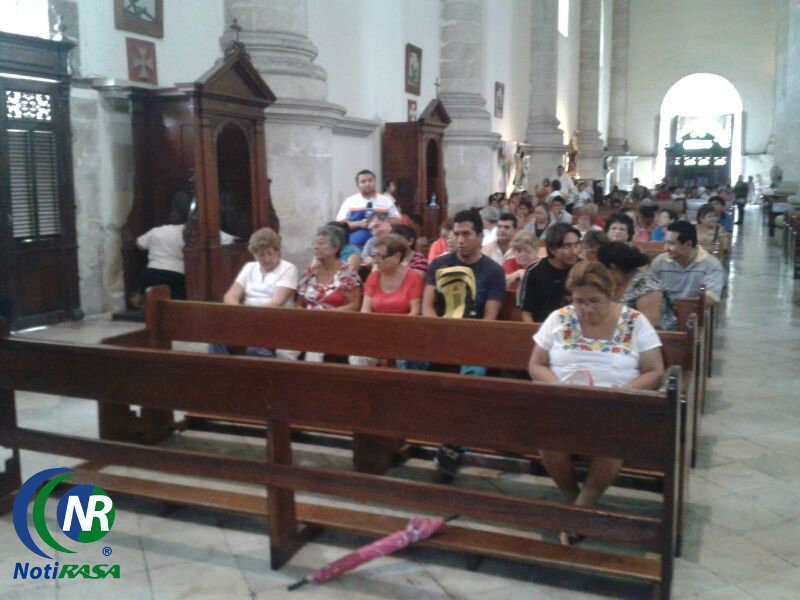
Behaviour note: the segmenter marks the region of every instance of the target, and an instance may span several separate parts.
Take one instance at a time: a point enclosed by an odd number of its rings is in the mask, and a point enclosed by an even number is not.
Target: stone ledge
[[[344,117],[346,110],[342,106],[327,102],[294,98],[281,98],[265,110],[265,120],[268,124],[273,123],[305,125],[315,125],[330,128],[334,128]]]
[[[445,131],[444,138],[445,145],[464,146],[479,146],[490,147],[493,149],[497,148],[501,142],[501,135],[493,132],[479,131]]]
[[[368,136],[380,127],[381,121],[352,117],[343,117],[334,127],[333,131],[334,135],[337,135],[363,138]]]

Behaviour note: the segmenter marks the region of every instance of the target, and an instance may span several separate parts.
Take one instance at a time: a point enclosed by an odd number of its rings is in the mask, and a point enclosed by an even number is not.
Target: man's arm
[[[706,300],[711,306],[719,303],[721,297],[724,281],[724,269],[717,259],[710,255],[706,260],[710,261],[709,269],[705,274],[703,282],[706,287]]]
[[[435,285],[429,284],[424,287],[422,306],[422,316],[431,317],[437,317],[434,305],[435,297]]]

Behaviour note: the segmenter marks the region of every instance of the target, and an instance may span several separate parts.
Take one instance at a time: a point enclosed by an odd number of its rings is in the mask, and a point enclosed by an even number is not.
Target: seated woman
[[[511,248],[513,256],[505,261],[502,266],[505,273],[506,289],[512,291],[516,290],[519,286],[521,280],[527,268],[539,260],[538,254],[540,245],[538,239],[533,232],[526,230],[522,230],[517,232],[511,242]]]
[[[584,206],[579,210],[577,218],[576,227],[581,233],[582,240],[586,233],[593,230],[601,231],[602,228],[594,224],[594,218],[596,211],[596,205],[592,204],[592,208],[588,206]]]
[[[674,210],[665,208],[660,210],[657,217],[657,227],[652,232],[650,237],[651,241],[665,241],[665,236],[667,228],[670,224],[678,220],[678,215]]]
[[[673,204],[672,208],[677,216],[677,221],[689,221],[687,212],[688,208],[687,202],[685,197],[678,197],[673,200]]]
[[[550,216],[549,210],[546,204],[540,203],[534,207],[532,216],[525,228],[525,229],[534,233],[538,239],[544,239],[545,233],[552,222]]]
[[[280,258],[281,239],[278,233],[270,228],[261,228],[250,236],[248,249],[256,260],[245,264],[222,299],[224,303],[230,305],[241,305],[259,307],[290,307],[294,305],[294,299],[298,281],[298,271],[294,265]],[[249,347],[246,351],[247,355],[274,356],[273,350],[263,348]],[[232,347],[213,343],[210,347],[211,352],[219,354],[232,354]]]
[[[639,207],[638,220],[638,230],[634,237],[634,241],[650,241],[652,232],[656,225],[655,220],[657,210],[655,206],[649,205],[644,205]]]
[[[596,261],[598,249],[609,242],[607,235],[601,230],[591,230],[583,236],[581,243],[581,247],[579,255],[579,259],[586,261]]]
[[[314,260],[299,282],[297,290],[299,307],[314,310],[326,310],[359,311],[361,298],[361,281],[357,273],[348,265],[340,260],[340,254],[346,243],[346,238],[340,228],[329,225],[325,225],[317,230],[312,249]],[[322,362],[326,357],[320,352],[305,352],[305,360],[313,362]],[[341,361],[347,360],[339,357],[329,357],[330,360]]]
[[[649,263],[648,258],[638,249],[619,242],[612,242],[600,248],[597,255],[598,260],[607,268],[614,278],[616,285],[615,300],[644,314],[650,323],[658,329],[671,331],[677,329],[677,319],[666,286],[648,270],[640,270]]]
[[[429,263],[423,254],[416,249],[417,237],[417,230],[409,225],[397,224],[392,226],[391,233],[403,237],[407,242],[408,246],[403,260],[403,264],[409,267],[419,275],[424,278],[425,274],[428,270]]]
[[[357,273],[361,265],[361,255],[362,249],[355,245],[348,242],[341,251],[339,259],[348,264]],[[341,228],[343,232],[346,236],[349,236],[350,230],[347,224],[339,221],[331,221],[326,224],[329,225]]]
[[[635,233],[635,228],[634,221],[626,214],[622,212],[618,212],[612,214],[607,218],[604,229],[610,241],[616,241],[631,244]]]
[[[424,287],[423,278],[418,275],[411,266],[403,263],[409,250],[409,245],[405,238],[397,234],[390,234],[377,239],[375,243],[375,258],[377,269],[370,274],[365,283],[364,296],[361,313],[382,313],[420,315],[421,311],[421,299]]]
[[[432,243],[429,250],[427,259],[429,263],[440,256],[454,250],[454,242],[448,243],[448,238],[454,240],[453,231],[453,220],[451,216],[440,225],[440,237]]]
[[[644,315],[637,311],[614,301],[615,282],[608,270],[599,262],[581,262],[571,269],[566,285],[572,294],[572,304],[551,313],[533,337],[535,343],[529,363],[529,374],[534,381],[560,384],[578,383],[604,387],[619,387],[633,389],[657,389],[664,373],[659,337]],[[566,452],[544,449],[541,453],[544,466],[568,501],[576,506],[591,507],[614,481],[622,466],[622,460],[611,457],[592,456],[584,486],[579,488],[572,456]],[[577,536],[562,531],[561,544],[570,545],[581,540]]]
[[[698,209],[696,230],[697,234],[697,243],[710,252],[717,244],[723,253],[727,251],[730,246],[730,235],[722,226],[718,224],[718,214],[710,204],[705,204]]]

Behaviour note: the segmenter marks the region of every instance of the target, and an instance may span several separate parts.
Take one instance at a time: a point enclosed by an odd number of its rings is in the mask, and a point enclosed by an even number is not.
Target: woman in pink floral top
[[[339,254],[345,243],[342,233],[334,226],[324,226],[318,229],[312,248],[316,261],[306,271],[299,283],[297,289],[299,305],[304,308],[319,310],[334,310],[357,311],[360,307],[362,283],[357,273],[348,265],[339,259]]]

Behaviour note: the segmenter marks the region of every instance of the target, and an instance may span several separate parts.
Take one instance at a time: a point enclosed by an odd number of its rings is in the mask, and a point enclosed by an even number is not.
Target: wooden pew
[[[170,301],[166,288],[150,290],[147,301],[147,337],[155,347],[169,347],[175,341],[281,348],[337,354],[370,356],[391,361],[399,359],[427,361],[449,365],[480,365],[495,370],[526,371],[532,345],[532,336],[538,329],[538,324],[438,319],[417,317],[352,313],[336,311],[307,311],[291,309],[264,309],[249,307],[233,307],[215,303]],[[679,488],[683,492],[688,478],[688,466],[696,453],[695,354],[694,321],[690,319],[685,332],[661,332],[665,365],[678,365],[683,369],[682,392],[681,473]],[[403,442],[397,438],[357,434],[353,440],[354,466],[361,472],[382,473],[391,467]],[[648,489],[659,488],[662,475],[633,463],[627,471],[628,477],[639,485],[649,480]],[[119,431],[130,418],[125,407],[110,407],[101,411],[101,419],[112,419],[115,425],[102,427],[102,431]],[[188,415],[187,425],[206,429],[208,419],[219,422],[219,415]],[[128,343],[129,337],[124,336],[105,340],[109,344]],[[409,441],[423,444],[432,442],[416,436]],[[133,439],[139,432],[134,431],[118,439]],[[538,453],[525,457],[538,463]],[[684,496],[682,492],[679,497],[681,508]],[[342,433],[328,430],[324,434]],[[248,422],[249,426],[263,424]]]
[[[680,440],[680,368],[671,368],[665,392],[628,391],[551,385],[493,378],[474,378],[455,375],[198,354],[159,349],[66,344],[12,338],[5,327],[0,332],[0,444],[18,451],[24,449],[81,458],[90,461],[266,486],[268,495],[235,493],[97,472],[81,472],[67,483],[93,483],[114,494],[126,494],[268,517],[272,568],[280,568],[319,526],[370,535],[384,535],[401,527],[404,519],[294,500],[297,491],[343,498],[364,506],[376,504],[445,515],[453,514],[518,530],[570,531],[608,542],[608,550],[570,548],[526,537],[452,525],[426,545],[445,549],[634,580],[653,585],[657,598],[669,598],[676,538]],[[415,436],[521,454],[544,448],[586,455],[613,456],[663,472],[663,502],[656,518],[385,477],[293,465],[290,435],[291,427],[331,428],[380,435]],[[15,420],[15,390],[97,400],[101,403],[136,404],[153,411],[219,411],[230,418],[264,420],[268,425],[266,461],[259,461],[18,428]],[[11,459],[0,481],[0,490],[14,489],[19,483],[19,463]],[[330,390],[346,390],[346,394],[334,395]]]

